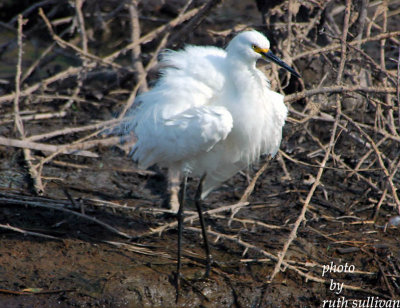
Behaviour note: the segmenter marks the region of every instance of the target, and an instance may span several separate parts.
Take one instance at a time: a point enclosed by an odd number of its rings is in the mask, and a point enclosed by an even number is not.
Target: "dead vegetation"
[[[387,299],[400,297],[400,247],[398,242],[400,166],[400,55],[400,1],[375,1],[269,1],[268,8],[263,1],[257,1],[259,13],[252,0],[240,5],[230,1],[135,1],[55,1],[47,0],[31,4],[14,17],[0,24],[2,35],[0,53],[4,65],[0,73],[0,138],[2,162],[1,211],[23,205],[30,209],[57,210],[80,218],[123,238],[134,237],[144,245],[165,231],[176,227],[176,221],[159,218],[164,211],[148,205],[162,203],[158,194],[146,195],[138,181],[151,182],[154,171],[139,171],[124,158],[118,138],[105,134],[132,105],[138,91],[147,91],[156,76],[158,55],[164,48],[177,48],[188,42],[223,46],[236,32],[248,28],[256,28],[269,36],[277,54],[301,73],[303,79],[298,81],[268,65],[267,72],[274,88],[283,93],[290,112],[280,153],[275,160],[262,166],[259,171],[249,170],[252,179],[246,188],[246,177],[242,173],[212,195],[205,214],[210,224],[209,234],[214,238],[215,250],[227,249],[245,264],[267,264],[269,273],[248,283],[263,287],[274,282],[286,284],[288,280],[318,283],[322,292],[315,291],[315,301],[298,302],[305,304],[316,304],[335,295],[325,289],[332,277],[344,282],[345,295],[356,299],[371,295]],[[81,199],[68,191],[80,192],[65,174],[97,168],[99,160],[109,167],[110,173],[127,174],[134,182],[135,204],[123,205],[129,198],[114,197],[128,192],[126,176],[114,177],[112,182],[99,186],[96,180],[85,182],[86,195]],[[150,228],[129,233],[126,228],[93,217],[101,211],[151,217]],[[63,239],[64,235],[55,235],[51,226],[37,233],[10,214],[0,219],[2,230],[49,239]],[[107,244],[138,253],[174,260],[171,251],[148,248],[114,239]],[[352,263],[358,271],[350,277],[339,276],[322,277],[322,267],[332,261],[338,264]],[[7,176],[5,169],[17,168],[30,176],[17,186]],[[197,241],[200,235],[195,213],[187,212],[186,222]],[[94,192],[108,185],[118,191],[110,201]],[[213,274],[232,277],[219,266]],[[247,9],[258,14],[255,19],[246,19]],[[244,191],[238,201],[233,200],[234,190]],[[258,306],[265,307],[265,293],[261,292]],[[257,233],[274,241],[270,243],[257,237]],[[187,263],[197,264],[189,255]],[[236,5],[237,14],[228,9]]]

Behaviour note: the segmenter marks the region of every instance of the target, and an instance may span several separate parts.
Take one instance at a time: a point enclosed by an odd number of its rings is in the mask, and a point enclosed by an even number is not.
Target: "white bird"
[[[183,178],[181,202],[178,213],[178,293],[179,291],[180,247],[182,228],[182,216],[187,176],[202,176],[196,200],[206,248],[207,260],[206,276],[209,272],[211,259],[200,207],[200,195],[203,200],[209,192],[241,170],[257,160],[261,154],[275,155],[279,148],[282,136],[282,129],[288,112],[282,95],[271,90],[269,81],[263,73],[256,68],[256,62],[261,58],[273,61],[299,78],[300,75],[270,51],[270,43],[264,35],[254,30],[242,32],[232,39],[225,50],[209,46],[187,46],[181,51],[166,51],[162,56],[161,63],[163,67],[160,78],[153,89],[136,97],[138,105],[128,113],[125,125],[126,132],[133,132],[137,137],[137,141],[132,150],[132,156],[142,169],[157,164],[162,167],[168,167],[172,173],[182,172]]]

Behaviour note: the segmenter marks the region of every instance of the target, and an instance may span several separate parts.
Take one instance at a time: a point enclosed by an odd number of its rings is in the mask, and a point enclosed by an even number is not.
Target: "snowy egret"
[[[256,60],[261,59],[271,60],[299,78],[299,74],[270,51],[270,43],[266,37],[256,30],[242,32],[232,39],[225,50],[209,46],[187,46],[181,51],[166,51],[162,56],[161,63],[164,67],[159,80],[151,90],[138,96],[136,100],[139,104],[129,112],[125,126],[126,132],[134,132],[137,137],[137,141],[132,150],[132,156],[142,169],[157,164],[162,167],[168,167],[172,173],[182,173],[182,180],[179,209],[172,209],[178,212],[178,250],[177,283],[179,293],[179,285],[182,227],[182,216],[185,200],[186,180],[189,175],[202,177],[194,200],[199,214],[206,254],[206,275],[210,273],[211,257],[201,210],[201,200],[205,198],[209,192],[241,170],[257,160],[261,154],[275,155],[279,148],[282,136],[282,129],[288,112],[282,95],[271,90],[268,79],[256,66]]]

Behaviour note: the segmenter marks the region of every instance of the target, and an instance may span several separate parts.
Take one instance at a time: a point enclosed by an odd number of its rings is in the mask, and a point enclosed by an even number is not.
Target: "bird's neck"
[[[257,72],[256,63],[254,60],[250,61],[245,61],[241,58],[235,57],[227,57],[227,69],[229,77],[232,82],[232,86],[238,89],[242,89],[253,84],[259,80],[256,80],[258,75]]]
[[[233,54],[228,54],[227,58],[227,62],[230,68],[237,70],[247,71],[250,70],[255,70],[256,68],[256,62],[254,58],[249,58],[243,57],[239,55]]]

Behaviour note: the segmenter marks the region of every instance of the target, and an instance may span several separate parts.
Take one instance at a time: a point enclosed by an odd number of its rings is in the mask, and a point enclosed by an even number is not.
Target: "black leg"
[[[183,212],[185,203],[186,195],[186,191],[187,177],[185,176],[183,177],[180,193],[180,204],[179,209],[177,214],[178,224],[178,246],[177,263],[176,284],[177,288],[176,293],[176,301],[177,303],[179,298],[180,292],[180,279],[181,273],[180,275],[181,265],[181,244],[182,240],[183,224]]]
[[[206,279],[209,276],[211,268],[211,255],[206,230],[204,218],[202,212],[201,206],[202,204],[201,197],[203,185],[203,183],[205,179],[206,174],[204,174],[201,178],[197,190],[195,198],[195,203],[199,217],[200,222],[202,231],[202,236],[203,236],[206,258],[206,270],[205,275]]]

